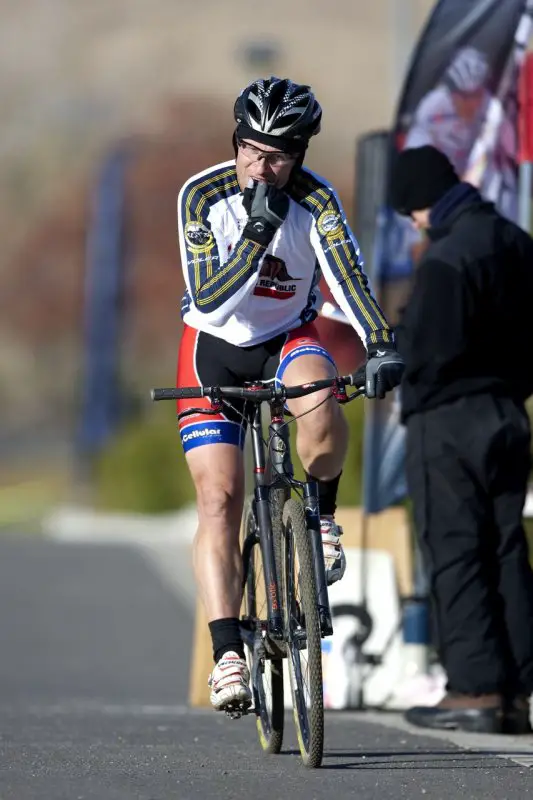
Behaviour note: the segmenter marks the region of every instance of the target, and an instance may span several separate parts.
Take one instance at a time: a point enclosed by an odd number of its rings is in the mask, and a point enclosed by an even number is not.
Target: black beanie
[[[407,149],[398,154],[392,166],[391,179],[391,206],[400,214],[408,216],[414,211],[432,208],[448,190],[460,182],[459,178],[453,166],[446,155],[431,145],[426,145],[421,147]]]

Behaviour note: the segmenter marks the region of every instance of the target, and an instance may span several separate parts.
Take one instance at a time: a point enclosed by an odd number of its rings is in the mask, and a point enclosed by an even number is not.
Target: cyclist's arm
[[[326,207],[321,213],[313,218],[311,233],[311,242],[319,262],[324,277],[337,303],[344,312],[368,350],[375,345],[389,347],[393,346],[394,338],[392,332],[369,286],[358,244],[346,220],[344,212],[338,199],[332,194]]]
[[[412,125],[405,138],[404,149],[438,144],[435,139],[437,129],[435,120],[448,120],[453,111],[448,91],[445,87],[439,86],[431,91],[421,100],[416,109]]]
[[[428,126],[425,126],[420,120],[416,120],[413,126],[410,130],[405,139],[404,145],[404,149],[421,147],[427,145],[433,145],[434,143],[432,134]]]
[[[255,285],[260,264],[266,248],[242,236],[236,243],[230,254],[225,253],[225,240],[217,224],[217,220],[203,192],[197,189],[187,191],[187,185],[180,193],[178,200],[178,228],[181,262],[189,295],[198,312],[202,313],[211,325],[222,326],[249,295],[251,288]]]

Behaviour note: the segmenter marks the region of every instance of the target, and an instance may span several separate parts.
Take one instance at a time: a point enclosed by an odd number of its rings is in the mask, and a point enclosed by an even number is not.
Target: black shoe
[[[525,695],[518,695],[514,697],[506,699],[504,705],[503,732],[507,734],[520,735],[529,734],[533,733],[530,717],[530,709],[529,696]]]
[[[449,692],[437,706],[429,707],[419,706],[406,710],[404,717],[410,723],[419,727],[447,730],[459,730],[471,732],[492,733],[501,733],[503,729],[503,713],[502,698],[497,694],[485,695],[469,695]]]

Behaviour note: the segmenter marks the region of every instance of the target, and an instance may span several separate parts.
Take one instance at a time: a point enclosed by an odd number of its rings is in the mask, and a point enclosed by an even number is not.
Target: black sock
[[[336,506],[336,501],[339,483],[342,472],[337,476],[330,480],[320,480],[311,475],[306,470],[306,479],[309,481],[315,481],[318,483],[319,507],[321,515],[335,515]]]
[[[213,645],[213,652],[215,664],[227,652],[232,651],[236,652],[241,658],[244,658],[244,649],[240,633],[239,618],[223,618],[209,622],[209,627]]]

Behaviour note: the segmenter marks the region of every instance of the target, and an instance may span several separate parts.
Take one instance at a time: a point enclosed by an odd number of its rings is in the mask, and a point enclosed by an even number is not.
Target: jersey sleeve
[[[433,144],[433,142],[429,128],[424,126],[422,123],[415,120],[414,124],[406,137],[404,145],[405,149],[422,147],[423,146]]]
[[[404,148],[415,148],[427,145],[435,144],[434,135],[435,118],[448,115],[450,111],[447,96],[440,87],[431,91],[424,97],[420,101],[415,111],[413,123],[405,138]]]
[[[266,248],[244,237],[239,239],[230,253],[225,252],[224,238],[209,200],[209,187],[192,187],[186,184],[178,196],[178,234],[182,267],[190,301],[211,325],[222,326],[247,297],[255,282]]]
[[[348,224],[341,204],[335,193],[331,192],[326,202],[314,212],[311,233],[311,243],[314,249],[324,277],[337,303],[344,312],[368,350],[374,345],[392,346],[393,334],[370,288],[363,266],[363,262],[359,246]]]

